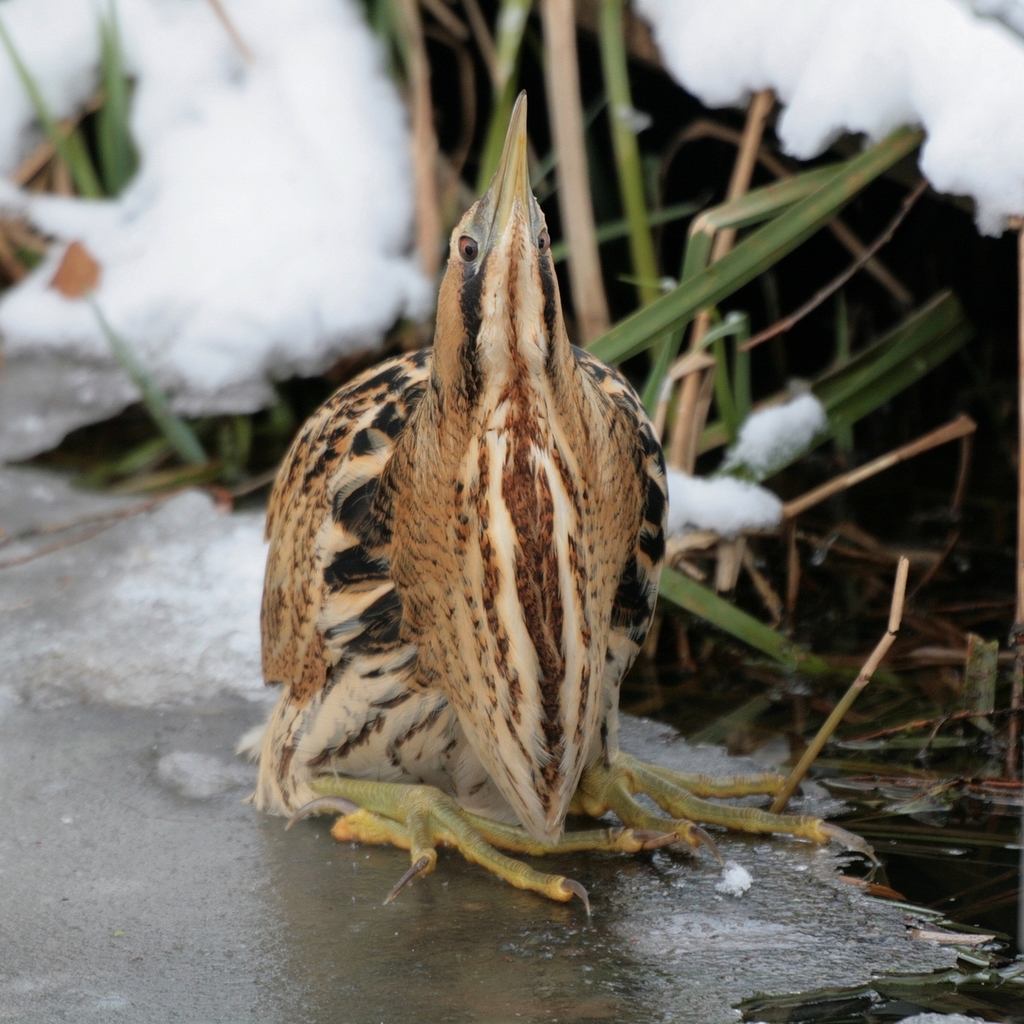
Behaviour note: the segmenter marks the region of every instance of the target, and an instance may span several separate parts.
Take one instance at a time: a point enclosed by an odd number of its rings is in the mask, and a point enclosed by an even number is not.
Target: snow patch
[[[727,861],[722,871],[722,878],[715,886],[715,890],[720,893],[738,898],[750,889],[752,882],[752,877],[747,869],[733,861]]]
[[[863,133],[876,141],[903,124],[922,124],[928,135],[920,156],[920,169],[939,192],[971,195],[977,206],[977,224],[982,233],[999,234],[1008,216],[1024,213],[1024,42],[997,21],[979,18],[957,0],[737,0],[637,0],[638,11],[651,23],[657,45],[670,72],[687,89],[711,107],[744,104],[750,93],[771,86],[785,108],[775,130],[787,153],[803,160],[819,155],[841,132]]]
[[[753,413],[743,422],[737,441],[728,451],[721,467],[724,472],[744,471],[757,479],[762,479],[781,468],[808,447],[816,436],[828,428],[827,415],[820,401],[812,394],[808,393],[795,398],[783,405],[770,407]]]
[[[229,15],[255,58],[243,61],[209,3],[119,0],[118,9],[127,66],[135,79],[130,126],[140,154],[140,171],[119,199],[97,201],[30,194],[0,181],[0,207],[20,213],[64,243],[80,238],[103,266],[96,300],[184,414],[254,411],[275,401],[269,380],[320,372],[341,354],[374,344],[397,316],[422,313],[430,302],[430,286],[408,254],[413,206],[405,112],[383,71],[380,52],[354,0],[224,0]],[[6,0],[0,7],[5,25],[57,118],[72,115],[97,88],[98,42],[96,5],[79,0]],[[49,356],[110,373],[110,349],[86,303],[68,299],[47,287],[66,246],[57,243],[39,268],[0,300],[0,323],[8,365]],[[5,53],[0,53],[0,174],[8,175],[35,143],[32,109]],[[134,392],[83,401],[87,388],[66,385],[68,403],[79,402],[78,423],[110,415],[136,396]]]
[[[921,1013],[903,1019],[897,1024],[985,1024],[984,1019],[965,1016],[961,1014]]]
[[[189,799],[204,800],[238,787],[253,784],[253,771],[242,765],[223,762],[216,757],[195,752],[175,751],[160,758],[157,765],[157,775],[161,784]]]
[[[216,511],[208,494],[188,492],[170,499],[153,512],[137,514],[87,540],[6,570],[0,580],[0,607],[5,607],[4,640],[0,647],[0,705],[7,687],[16,687],[14,696],[37,706],[55,706],[78,700],[98,700],[118,705],[152,706],[234,695],[257,701],[274,699],[261,680],[259,615],[266,550],[263,538],[264,515],[257,513],[226,515]]]
[[[782,503],[773,493],[751,482],[728,476],[707,479],[668,469],[667,476],[669,503],[667,530],[669,535],[677,534],[687,529],[712,530],[723,536],[732,537],[749,530],[774,528],[781,521]]]

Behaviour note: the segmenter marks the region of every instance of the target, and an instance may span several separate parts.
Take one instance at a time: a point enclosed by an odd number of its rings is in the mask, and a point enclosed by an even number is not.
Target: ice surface
[[[255,58],[243,61],[208,3],[120,0],[118,7],[127,62],[135,80],[130,125],[142,157],[138,176],[116,202],[31,195],[0,183],[0,206],[23,214],[58,241],[40,267],[0,300],[6,364],[2,377],[21,378],[40,360],[58,360],[77,371],[79,380],[56,378],[62,404],[56,429],[107,417],[138,396],[131,385],[110,387],[112,359],[90,309],[46,287],[68,241],[80,238],[104,267],[96,299],[184,414],[253,411],[274,400],[269,380],[321,371],[344,352],[374,344],[396,316],[424,309],[430,290],[409,254],[412,204],[405,115],[394,89],[382,72],[380,53],[355,0],[295,0],[284,8],[275,0],[224,1],[230,16]],[[1,6],[4,22],[58,118],[75,112],[97,87],[98,39],[95,6],[81,0],[8,0]],[[5,54],[0,55],[0,173],[7,175],[34,142],[32,110]],[[53,443],[54,396],[41,395],[0,417],[0,458],[24,457]]]
[[[737,441],[727,452],[721,468],[725,472],[742,471],[760,480],[786,465],[791,459],[805,450],[817,435],[827,428],[827,416],[821,403],[814,394],[807,393],[794,398],[782,405],[774,406],[752,413],[742,424]]]
[[[756,529],[770,529],[778,525],[781,518],[782,503],[773,493],[748,481],[728,476],[709,478],[695,477],[680,471],[670,469],[666,472],[669,497],[667,531],[671,536],[688,528],[714,531],[724,536],[734,536],[744,531]]]
[[[160,758],[157,764],[157,777],[162,784],[189,799],[205,800],[241,786],[249,787],[255,784],[255,772],[236,762],[227,762],[215,756],[191,751],[173,751]]]
[[[922,124],[928,135],[920,157],[920,169],[938,191],[974,197],[979,230],[993,235],[1004,229],[1007,215],[1024,215],[1024,83],[1024,41],[997,21],[975,17],[969,7],[954,0],[669,0],[638,0],[637,9],[650,23],[667,68],[684,87],[712,107],[741,104],[752,91],[772,87],[784,108],[775,129],[786,151],[802,160],[816,156],[841,132],[863,133],[875,141],[902,124]]]
[[[99,703],[45,710],[17,706],[0,723],[0,881],[5,899],[0,921],[0,1008],[4,1021],[33,1024],[62,1020],[161,1024],[171,1019],[259,1024],[324,1024],[339,1021],[417,1024],[444,1019],[495,1024],[554,1020],[671,1021],[675,1024],[722,1024],[736,1020],[731,1004],[758,991],[780,993],[862,983],[885,970],[925,971],[954,965],[956,952],[907,937],[903,910],[867,901],[858,890],[834,882],[835,858],[806,842],[715,834],[722,853],[755,869],[757,883],[738,901],[715,893],[719,873],[713,860],[660,851],[644,858],[578,854],[551,861],[551,868],[578,879],[590,892],[595,917],[588,923],[579,903],[554,904],[501,883],[450,851],[441,851],[436,871],[384,908],[383,897],[410,863],[404,850],[333,843],[327,833],[330,819],[309,819],[284,833],[282,819],[260,816],[231,789],[202,800],[186,798],[162,783],[158,766],[174,751],[194,752],[227,764],[234,738],[261,715],[260,709],[236,697],[181,709],[113,708]],[[669,729],[629,719],[624,724],[625,747],[687,771],[749,771],[751,764],[671,739]]]
[[[237,693],[261,701],[266,695],[260,670],[259,609],[265,553],[262,513],[219,514],[206,494],[191,491],[171,498],[155,509],[126,519],[86,540],[0,572],[0,611],[3,615],[3,642],[0,646],[0,695],[42,705],[95,698],[114,704],[147,706]],[[68,488],[46,474],[11,469],[0,471],[0,524],[10,531],[25,504],[52,506]],[[28,541],[0,549],[0,563],[32,551]],[[111,503],[95,498],[97,510],[107,511]],[[84,515],[89,503],[78,502],[76,516]]]
[[[255,769],[231,756],[237,737],[264,719],[267,707],[245,698],[258,683],[256,604],[261,549],[258,514],[220,515],[203,495],[185,494],[154,511],[127,518],[92,538],[0,570],[0,674],[9,698],[0,719],[0,951],[0,1019],[27,1024],[64,1020],[152,1022],[221,1020],[259,1024],[348,1020],[414,1024],[446,1018],[500,1024],[545,1020],[669,1020],[682,1024],[718,1024],[736,1020],[732,1004],[756,991],[787,992],[866,982],[876,971],[929,971],[954,964],[956,951],[908,937],[906,913],[836,882],[833,853],[801,841],[715,833],[724,857],[750,866],[758,881],[739,901],[722,897],[715,862],[662,850],[643,857],[574,855],[551,859],[551,867],[588,887],[595,916],[588,922],[579,903],[554,904],[501,883],[449,851],[441,851],[435,874],[411,885],[387,908],[381,900],[409,864],[406,851],[332,842],[324,818],[302,821],[291,831],[239,801]],[[50,473],[0,470],[0,523],[9,535],[119,510],[138,501],[81,494]],[[716,775],[755,771],[756,765],[715,748],[691,748],[666,726],[624,716],[620,729],[622,747],[666,768]],[[0,565],[38,548],[38,535],[0,548]],[[222,648],[214,673],[200,653],[218,633],[238,638]],[[61,643],[63,668],[42,668],[36,648]],[[793,812],[819,814],[823,805],[803,796]],[[134,678],[125,676],[117,651],[130,655]]]
[[[904,1018],[897,1024],[985,1024],[985,1019],[965,1016],[960,1014],[924,1013]]]
[[[753,880],[748,870],[734,861],[727,861],[723,869],[721,881],[715,885],[715,890],[720,893],[738,898],[750,889]]]

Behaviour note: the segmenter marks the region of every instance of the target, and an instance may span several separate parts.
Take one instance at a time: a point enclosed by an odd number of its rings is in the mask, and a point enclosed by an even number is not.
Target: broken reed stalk
[[[660,437],[663,432],[666,422],[669,403],[671,385],[677,381],[683,379],[692,374],[700,374],[713,368],[717,365],[714,357],[709,353],[703,350],[695,350],[687,353],[673,364],[670,370],[662,389],[662,394],[657,404],[653,421],[656,434]]]
[[[1014,225],[1018,232],[1019,314],[1018,337],[1018,416],[1019,428],[1018,451],[1018,517],[1015,619],[1011,635],[1011,642],[1015,655],[1011,697],[1011,709],[1018,713],[1024,705],[1024,221],[1018,219]],[[1006,770],[1007,777],[1015,778],[1019,775],[1021,719],[1016,712],[1009,722]]]
[[[905,198],[896,214],[885,229],[848,268],[817,292],[805,303],[795,311],[759,333],[741,346],[740,351],[747,351],[789,330],[840,288],[861,269],[884,245],[888,243],[910,210],[929,185],[923,178]]]
[[[254,60],[254,55],[237,30],[223,6],[220,0],[208,0],[217,18],[221,23],[236,49],[245,62],[251,64]]]
[[[554,148],[558,155],[557,170],[559,182],[558,200],[565,237],[569,245],[569,271],[573,304],[582,344],[589,344],[609,329],[610,319],[601,273],[586,154],[576,41],[576,26],[573,0],[542,0],[541,11],[546,52],[545,77]]]
[[[440,0],[420,0],[423,7],[457,40],[464,41],[470,37],[470,30],[464,22]]]
[[[671,162],[680,147],[691,141],[703,138],[712,138],[737,146],[741,144],[743,136],[741,132],[707,119],[697,119],[677,135],[662,163]],[[913,295],[877,257],[871,257],[863,268],[877,280],[892,296],[899,306],[909,309],[914,303]],[[860,258],[866,247],[841,218],[835,217],[826,227],[854,258]],[[787,167],[772,152],[762,145],[757,152],[757,162],[776,178],[782,180],[794,177],[794,172]]]
[[[950,517],[951,527],[939,558],[932,564],[918,580],[908,596],[912,605],[916,595],[932,581],[952,553],[959,541],[961,532],[960,524],[962,508],[965,499],[970,474],[971,458],[973,447],[973,434],[968,434],[960,439],[960,456],[958,473],[950,505]]]
[[[910,560],[901,556],[897,567],[887,630],[861,669],[853,683],[823,725],[787,779],[784,787],[771,806],[771,812],[777,814],[782,812],[797,787],[858,696],[868,684],[895,640],[901,625]]]
[[[851,743],[862,743],[901,735],[913,731],[965,720],[976,717],[988,719],[1011,715],[1011,709],[1004,708],[983,712],[975,710],[968,710],[946,713],[936,716],[908,721],[896,726],[889,727],[847,738],[844,742]]]
[[[416,245],[423,271],[429,279],[435,278],[440,268],[442,231],[437,182],[438,143],[433,121],[434,117],[430,84],[430,68],[417,0],[397,0],[395,7],[397,14],[399,44],[405,68],[412,128],[412,156],[414,179]]]
[[[4,543],[26,540],[34,536],[50,535],[67,532],[83,526],[82,532],[36,549],[23,555],[0,562],[0,570],[23,564],[56,551],[90,539],[127,518],[152,510],[173,496],[173,493],[167,493],[125,509],[82,517],[77,520],[67,521],[28,529],[4,538]]]
[[[699,380],[690,375],[682,383],[667,456],[669,465],[690,473],[694,471],[697,452],[697,442],[704,423],[697,418],[701,406]],[[774,95],[771,90],[764,90],[755,94],[750,103],[725,202],[739,198],[748,191],[760,148],[766,121],[774,105]],[[717,233],[713,243],[709,262],[714,263],[730,252],[735,241],[736,233],[734,229],[724,229]],[[689,350],[693,351],[698,348],[710,322],[708,313],[702,310],[695,319],[691,329]]]
[[[17,283],[25,277],[27,271],[16,255],[0,222],[0,268],[12,283]]]
[[[494,39],[477,0],[462,0],[462,5],[466,13],[470,28],[477,44],[478,50],[487,70],[492,86],[497,92],[504,84],[499,71],[498,60]]]
[[[789,520],[830,497],[859,483],[899,463],[940,445],[973,434],[977,428],[975,422],[968,416],[962,414],[950,422],[868,463],[842,474],[783,505],[783,520]]]

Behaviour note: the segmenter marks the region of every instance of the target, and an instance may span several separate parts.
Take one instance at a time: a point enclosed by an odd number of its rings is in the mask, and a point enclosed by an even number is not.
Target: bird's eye
[[[458,245],[461,258],[467,262],[473,262],[477,257],[479,251],[477,242],[468,236],[463,235],[459,240]]]
[[[545,229],[540,232],[537,242],[540,253],[544,253],[547,252],[550,246],[550,239],[548,231]]]

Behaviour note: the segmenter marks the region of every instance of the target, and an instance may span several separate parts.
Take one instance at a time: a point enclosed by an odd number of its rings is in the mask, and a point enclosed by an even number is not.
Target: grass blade
[[[647,224],[652,227],[673,222],[696,213],[703,205],[699,200],[671,205],[660,210],[650,211],[647,215]],[[624,218],[596,226],[596,236],[599,244],[625,237],[631,232],[629,222]],[[551,246],[550,254],[554,263],[562,262],[569,254],[568,242],[561,241]]]
[[[137,155],[130,135],[128,116],[128,85],[124,67],[119,28],[115,3],[111,0],[108,17],[100,17],[99,27],[101,46],[101,60],[100,65],[105,99],[97,114],[97,144],[100,168],[106,193],[111,196],[118,196],[137,169]]]
[[[661,597],[714,625],[793,670],[816,675],[837,674],[837,670],[824,661],[722,598],[709,589],[673,569],[665,568],[662,573],[659,593]]]
[[[901,128],[873,147],[842,165],[819,188],[742,241],[728,254],[714,264],[686,279],[674,290],[614,326],[589,347],[593,353],[608,362],[615,363],[645,350],[662,334],[686,324],[700,309],[712,306],[780,260],[832,219],[840,209],[871,181],[916,148],[921,142],[922,134],[918,129]]]
[[[847,364],[829,369],[812,383],[811,390],[825,406],[830,428],[812,442],[811,448],[840,433],[920,379],[960,348],[973,336],[974,332],[957,298],[951,292],[943,292],[899,324],[881,339],[852,356]],[[728,443],[728,432],[724,423],[717,422],[708,426],[702,435],[699,449],[702,453]],[[781,392],[758,404],[762,408],[785,401],[787,394]],[[769,474],[785,467],[780,465],[771,469]]]
[[[66,164],[79,194],[88,198],[101,198],[103,193],[81,134],[77,128],[66,134],[61,131],[50,112],[42,93],[27,66],[23,61],[6,29],[2,19],[0,19],[0,38],[8,54],[33,107],[36,117],[60,158]]]
[[[192,465],[205,465],[208,461],[205,451],[192,429],[184,420],[171,411],[167,399],[146,368],[138,361],[125,340],[115,332],[103,314],[94,297],[90,296],[89,301],[99,324],[119,364],[140,390],[146,408],[168,441],[183,460]]]
[[[609,119],[622,206],[629,226],[630,249],[634,273],[641,282],[637,287],[640,304],[645,305],[657,299],[660,295],[658,266],[650,230],[640,155],[633,121],[635,114],[632,103],[623,33],[623,0],[602,0],[599,36],[603,71],[609,106]]]

